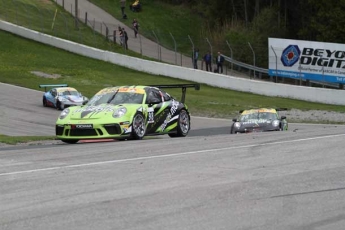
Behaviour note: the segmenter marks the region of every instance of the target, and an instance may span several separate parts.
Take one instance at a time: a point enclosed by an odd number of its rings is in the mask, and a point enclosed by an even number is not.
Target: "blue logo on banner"
[[[283,50],[281,57],[281,61],[285,67],[286,66],[290,67],[292,66],[299,60],[300,54],[301,53],[299,47],[296,45],[289,45],[288,47]]]

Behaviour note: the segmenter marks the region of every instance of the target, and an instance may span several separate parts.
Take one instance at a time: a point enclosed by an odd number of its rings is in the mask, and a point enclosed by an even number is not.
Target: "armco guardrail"
[[[231,63],[241,67],[244,68],[260,73],[267,74],[268,76],[268,69],[266,69],[258,67],[248,64],[241,62],[231,58],[232,57],[228,57],[224,55],[222,55],[226,61],[230,62]]]
[[[224,55],[222,55],[226,61],[227,61],[240,67],[245,68],[257,73],[262,74],[268,75],[269,72],[268,69],[258,67],[245,63],[241,62],[231,58]],[[308,80],[309,84],[306,85],[310,85],[310,83],[314,83],[315,84],[327,86],[332,88],[343,89],[344,89],[345,86],[340,84],[324,82],[314,81],[309,81]],[[306,81],[305,79],[302,79],[302,81]],[[273,77],[271,76],[272,78],[270,79],[273,79]]]
[[[273,83],[239,78],[193,69],[162,63],[150,61],[128,56],[98,49],[90,47],[41,33],[0,20],[0,29],[33,40],[78,54],[97,59],[109,62],[136,70],[154,74],[206,84],[212,86],[240,91],[253,93],[262,95],[271,96],[283,97],[309,101],[323,103],[341,105],[345,105],[345,91],[341,90],[324,89]]]

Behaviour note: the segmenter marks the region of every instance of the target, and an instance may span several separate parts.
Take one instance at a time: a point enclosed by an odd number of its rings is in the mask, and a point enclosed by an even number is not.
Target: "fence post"
[[[184,62],[182,60],[183,56],[181,52],[180,54],[180,61],[181,61],[180,65],[182,66],[182,62]]]
[[[230,56],[233,61],[233,51],[229,43],[228,42],[227,40],[226,42],[230,50],[230,55],[232,56]],[[231,74],[233,70],[233,62],[231,62]]]
[[[78,27],[78,0],[75,0],[75,27],[78,31],[79,28]]]
[[[15,18],[16,24],[19,24],[18,17],[18,6],[16,6],[15,9]],[[17,4],[13,1],[11,1],[15,4]]]
[[[300,79],[299,80],[301,86],[302,84],[302,79],[301,66],[301,62],[299,62],[299,69],[300,75]]]
[[[192,65],[194,69],[194,60],[195,56],[194,58],[195,47],[193,42],[190,36],[189,34],[188,37],[192,45]]]
[[[114,30],[113,33],[113,43],[116,44],[116,30]]]
[[[177,65],[177,47],[176,42],[171,32],[169,32],[174,42],[174,46],[175,56],[175,65]]]
[[[140,48],[141,57],[143,57],[142,45],[141,34],[139,32],[139,30],[137,35],[139,36]]]
[[[39,9],[38,7],[34,6],[38,11],[40,16],[41,21],[40,19],[41,28],[41,32],[43,32],[43,15]]]
[[[277,55],[273,47],[271,45],[271,48],[274,53],[276,60],[275,65],[276,63],[276,68],[275,81],[277,84],[277,74],[278,76],[277,66],[278,60],[277,59]]]
[[[64,19],[66,29],[68,37],[69,40],[70,38],[70,36],[68,28],[68,24],[65,16],[63,13],[61,13]]]
[[[87,25],[88,17],[88,13],[86,11],[85,13],[85,25]]]
[[[208,43],[210,47],[211,57],[211,71],[212,69],[212,65],[214,64],[213,55],[213,49],[211,44],[208,39],[209,38],[206,38],[206,42]]]
[[[160,46],[158,38],[153,30],[152,31],[152,32],[154,35],[156,39],[157,43],[158,58],[158,60],[162,61],[161,60],[160,47]]]
[[[255,55],[255,53],[249,41],[248,44],[252,51],[253,55],[253,62],[254,68],[256,67],[255,58],[256,60]],[[254,78],[256,78],[256,73],[255,68],[254,71]]]

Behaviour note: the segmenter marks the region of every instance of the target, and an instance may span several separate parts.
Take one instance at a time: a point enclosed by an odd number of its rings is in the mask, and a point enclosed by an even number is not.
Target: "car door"
[[[150,88],[148,91],[147,96],[146,103],[148,106],[147,127],[147,134],[162,133],[164,132],[164,122],[165,124],[170,110],[171,105],[171,101],[167,101],[163,100],[166,99],[163,94],[159,89],[154,88]]]
[[[57,93],[55,88],[53,89],[51,89],[47,95],[46,93],[46,98],[50,105],[51,104],[53,106],[55,106],[56,102],[55,99],[56,93]]]

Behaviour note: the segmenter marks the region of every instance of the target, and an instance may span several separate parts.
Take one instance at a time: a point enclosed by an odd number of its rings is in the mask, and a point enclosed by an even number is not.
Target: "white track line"
[[[62,169],[75,168],[102,165],[108,164],[112,164],[126,162],[141,160],[146,160],[160,158],[176,157],[181,156],[195,154],[200,153],[204,153],[220,151],[235,149],[239,149],[256,147],[290,143],[315,140],[322,139],[338,137],[343,137],[345,134],[339,134],[335,135],[330,135],[318,137],[306,138],[286,141],[282,141],[269,143],[257,144],[239,146],[214,149],[206,150],[193,151],[181,153],[177,153],[161,155],[150,156],[144,157],[130,158],[117,160],[97,162],[81,164],[70,165],[55,167],[37,169],[21,171],[9,172],[5,173],[1,173],[0,176],[8,176],[13,175],[33,173],[38,172],[58,170]]]

